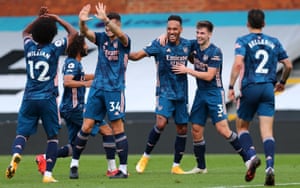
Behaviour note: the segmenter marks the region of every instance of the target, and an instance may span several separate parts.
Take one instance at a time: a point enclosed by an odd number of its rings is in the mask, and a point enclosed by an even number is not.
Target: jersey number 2
[[[265,68],[264,67],[268,61],[269,57],[269,54],[267,53],[268,52],[262,49],[258,50],[255,54],[255,58],[258,59],[262,56],[262,59],[259,64],[255,71],[255,73],[266,74],[268,73],[269,69]]]

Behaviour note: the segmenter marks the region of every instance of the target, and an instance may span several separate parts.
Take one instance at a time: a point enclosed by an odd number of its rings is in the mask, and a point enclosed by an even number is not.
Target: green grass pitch
[[[208,174],[178,175],[174,175],[170,173],[173,157],[172,155],[163,155],[153,154],[150,159],[147,168],[143,174],[136,174],[135,167],[140,155],[129,155],[128,162],[128,169],[130,174],[128,179],[108,179],[105,175],[107,165],[104,155],[82,155],[80,161],[79,176],[79,180],[69,180],[69,173],[70,158],[62,158],[58,159],[53,173],[54,177],[59,181],[58,183],[46,184],[42,183],[42,176],[38,173],[36,165],[34,161],[35,156],[31,155],[23,155],[22,160],[14,177],[9,180],[5,178],[5,170],[10,161],[10,156],[0,156],[0,164],[3,174],[0,178],[0,188],[55,188],[78,188],[82,187],[87,188],[178,188],[186,188],[201,187],[214,188],[237,187],[263,187],[265,175],[264,172],[265,164],[263,154],[258,154],[262,160],[262,165],[257,170],[255,179],[251,182],[245,182],[244,177],[246,169],[241,159],[238,155],[228,154],[206,154]],[[300,187],[300,154],[277,154],[275,160],[275,180],[276,186],[283,187]],[[193,154],[185,154],[180,166],[185,170],[191,170],[195,165],[195,160]]]

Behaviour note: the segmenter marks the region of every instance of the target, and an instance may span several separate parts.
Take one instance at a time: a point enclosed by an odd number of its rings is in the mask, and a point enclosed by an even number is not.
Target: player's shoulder
[[[192,40],[191,40],[184,38],[181,37],[180,40],[181,43],[191,45],[192,44]]]
[[[278,38],[267,34],[264,34],[262,35],[263,39],[266,39],[275,43],[278,43],[279,41],[279,39]]]
[[[73,68],[77,67],[80,63],[75,59],[70,57],[67,57],[65,60],[65,66],[67,66],[69,68]]]

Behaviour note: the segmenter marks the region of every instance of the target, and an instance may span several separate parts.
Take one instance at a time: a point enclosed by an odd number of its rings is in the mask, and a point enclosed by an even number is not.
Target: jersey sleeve
[[[281,43],[278,41],[278,46],[277,44],[278,48],[278,61],[284,60],[284,59],[288,58],[287,52],[285,51]]]
[[[158,54],[160,50],[159,46],[160,46],[159,42],[156,40],[154,40],[143,49],[148,55],[149,56],[156,56],[156,54]]]
[[[64,65],[63,74],[66,75],[76,75],[77,71],[78,68],[76,63],[74,61],[70,60],[68,61],[66,61]]]
[[[234,46],[235,50],[235,55],[238,55],[245,56],[246,52],[246,48],[243,41],[242,42],[241,38],[238,38],[235,43],[235,48]]]
[[[215,48],[215,50],[213,50],[211,55],[210,57],[210,61],[208,65],[208,67],[213,67],[217,68],[221,66],[219,65],[221,65],[223,60],[221,59],[223,59],[222,54],[222,52],[220,48]]]
[[[65,51],[67,47],[67,38],[62,38],[60,39],[59,39],[53,42],[54,45],[56,49],[55,52],[56,52],[56,56],[58,56],[62,55]]]

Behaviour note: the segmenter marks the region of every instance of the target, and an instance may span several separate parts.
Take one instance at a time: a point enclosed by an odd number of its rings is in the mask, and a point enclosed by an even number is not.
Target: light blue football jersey
[[[157,68],[157,78],[156,95],[159,96],[165,97],[171,100],[187,100],[188,94],[188,89],[187,74],[174,74],[172,70],[172,66],[176,64],[183,64],[186,66],[188,61],[188,57],[191,52],[191,43],[188,39],[180,38],[180,43],[177,45],[168,42],[165,46],[161,46],[157,40],[153,40],[151,44],[145,47],[144,50],[149,56],[154,56]]]
[[[26,66],[27,80],[24,95],[24,99],[47,99],[53,96],[58,96],[58,87],[57,78],[58,64],[59,56],[64,53],[67,46],[67,39],[65,38],[57,40],[52,43],[42,46],[41,46],[36,43],[29,37],[24,37],[24,53],[26,61]]]
[[[121,91],[125,89],[125,75],[127,67],[128,62],[128,58],[130,51],[130,39],[128,36],[128,42],[129,40],[128,46],[124,46],[118,38],[112,41],[110,39],[105,32],[95,32],[96,38],[95,44],[98,46],[98,60],[95,72],[95,78],[93,82],[92,87],[106,91]]]
[[[84,108],[85,100],[85,93],[86,89],[83,85],[83,87],[73,88],[68,87],[64,87],[64,90],[61,103],[60,106],[60,111],[66,112],[71,110],[77,107],[82,109]],[[63,71],[63,75],[70,75],[74,76],[73,80],[79,81],[83,81],[85,73],[84,73],[82,65],[80,62],[73,58],[66,58],[65,63],[64,62],[62,73]]]
[[[217,72],[214,78],[210,81],[208,81],[200,79],[196,79],[198,89],[210,89],[223,88],[222,77],[222,69],[223,57],[221,49],[211,43],[208,47],[202,51],[199,46],[196,39],[191,41],[192,43],[193,49],[192,53],[194,57],[194,68],[196,71],[203,72],[207,72],[208,68],[212,67],[217,69]]]
[[[242,88],[252,83],[276,83],[277,63],[281,60],[288,58],[286,51],[283,48],[279,40],[273,37],[266,35],[262,33],[251,33],[244,36],[240,37],[236,40],[235,49],[235,55],[239,55],[244,56],[244,62],[245,64],[244,71],[241,76],[242,84]]]

